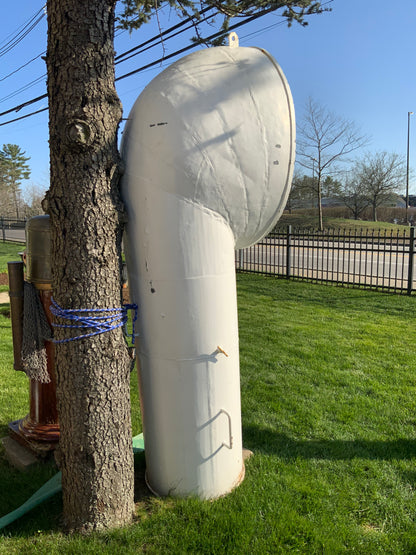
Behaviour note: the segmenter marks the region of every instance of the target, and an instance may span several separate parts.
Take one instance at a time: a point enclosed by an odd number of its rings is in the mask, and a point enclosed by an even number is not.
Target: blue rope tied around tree
[[[133,309],[134,313],[132,323],[133,327],[131,337],[134,345],[135,333],[135,324],[137,320],[137,304],[127,304],[118,308],[77,309],[64,309],[58,305],[52,297],[50,310],[55,317],[72,322],[74,324],[64,324],[52,323],[52,327],[71,329],[84,330],[91,329],[96,330],[91,332],[60,340],[52,339],[53,343],[65,343],[90,337],[110,331],[126,325],[128,318],[128,311]]]

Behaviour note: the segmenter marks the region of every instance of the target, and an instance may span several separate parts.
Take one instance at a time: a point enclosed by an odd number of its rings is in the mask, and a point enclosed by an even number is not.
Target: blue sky
[[[407,112],[416,110],[416,69],[414,59],[416,48],[416,0],[405,0],[395,3],[390,0],[334,0],[327,5],[333,8],[331,12],[309,18],[309,26],[294,25],[289,29],[277,13],[269,15],[239,29],[240,46],[258,46],[266,49],[274,56],[283,69],[291,88],[298,120],[301,116],[306,100],[310,97],[340,116],[353,121],[372,140],[364,150],[373,152],[385,150],[406,156],[407,142]],[[46,92],[44,61],[40,57],[9,77],[5,77],[46,49],[46,16],[23,40],[0,58],[0,113]],[[31,158],[32,177],[29,181],[47,190],[49,166],[47,112],[39,114],[12,124],[0,126],[0,146],[5,143],[18,144]],[[21,0],[8,4],[8,9],[3,11],[0,26],[0,56],[8,40],[43,7],[43,0]],[[119,82],[117,87],[126,118],[136,97],[152,78],[170,64],[171,60]],[[121,75],[144,65],[163,56],[163,50],[169,54],[189,43],[190,31],[175,39],[166,40],[163,47],[160,45],[117,66],[117,75]],[[132,33],[116,33],[116,52],[120,54],[158,33],[156,21]],[[47,106],[45,100],[18,111],[0,117],[1,123]],[[416,113],[411,119],[410,166],[416,168]],[[175,17],[167,12],[159,17],[162,27],[167,28],[175,24]],[[416,180],[412,177],[410,185],[411,192],[416,192]],[[13,93],[36,80],[34,84],[17,94]]]

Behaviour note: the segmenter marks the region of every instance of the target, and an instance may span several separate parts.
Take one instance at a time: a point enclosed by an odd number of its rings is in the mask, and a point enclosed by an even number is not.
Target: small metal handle
[[[229,413],[224,409],[220,409],[219,414],[223,413],[224,414],[227,416],[229,424],[229,445],[227,445],[224,441],[222,445],[228,448],[228,449],[232,449],[233,447],[233,441],[232,430],[231,417]]]

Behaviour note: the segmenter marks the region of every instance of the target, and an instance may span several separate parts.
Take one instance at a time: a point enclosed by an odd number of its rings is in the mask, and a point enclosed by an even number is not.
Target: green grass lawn
[[[0,274],[7,272],[7,263],[10,261],[20,261],[20,257],[18,253],[24,250],[24,245],[20,244],[21,243],[0,242]]]
[[[4,242],[6,243],[0,242],[0,274],[7,274],[7,263],[10,261],[17,261],[21,259],[18,253],[24,249],[23,244]],[[8,291],[8,280],[0,279],[0,292]],[[3,307],[3,313],[5,309],[6,311],[6,307]]]
[[[405,233],[409,234],[409,226],[400,225],[381,221],[376,222],[364,220],[358,220],[342,218],[327,216],[324,211],[323,216],[323,224],[325,230],[344,230],[349,231],[360,230],[377,233],[381,230],[382,232]],[[308,210],[298,210],[290,214],[286,212],[282,215],[278,222],[276,227],[280,229],[285,229],[289,224],[294,228],[303,228],[318,229],[318,220],[316,211]]]
[[[209,554],[340,553],[383,554],[416,553],[416,425],[415,328],[416,298],[295,282],[253,275],[238,275],[243,438],[245,446],[255,454],[247,463],[245,481],[229,495],[215,501],[160,499],[152,497],[143,485],[144,458],[136,455],[136,489],[137,515],[134,525],[124,529],[85,537],[64,535],[60,530],[61,499],[58,495],[3,531],[0,537],[0,553],[91,554],[104,553]],[[27,410],[27,384],[25,376],[12,370],[10,322],[0,315],[0,425],[4,436],[9,421],[23,416]],[[9,467],[0,450],[0,515],[4,514],[21,504],[53,474],[54,468],[47,466],[23,474]],[[134,433],[141,431],[136,377],[132,374]]]

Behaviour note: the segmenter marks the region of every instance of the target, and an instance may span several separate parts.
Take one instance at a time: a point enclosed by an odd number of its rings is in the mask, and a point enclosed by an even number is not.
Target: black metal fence
[[[274,232],[258,243],[246,249],[236,251],[236,267],[237,271],[271,274],[282,277],[306,280],[316,282],[329,282],[410,294],[416,289],[414,268],[415,252],[415,227],[410,227],[408,231],[368,231],[332,230],[328,231],[292,230],[290,226],[285,230]]]
[[[331,230],[322,232],[303,229],[292,230],[290,226],[285,230],[275,231],[258,243],[248,248],[236,251],[236,271],[270,274],[280,277],[299,279],[317,282],[329,282],[410,294],[416,290],[416,274],[414,270],[415,258],[415,227],[410,227],[407,231]],[[0,218],[0,240],[25,244],[25,230],[26,220]]]
[[[25,230],[26,224],[26,220],[22,219],[16,219],[4,218],[0,217],[0,240],[3,242],[8,242],[25,243],[26,239]]]

